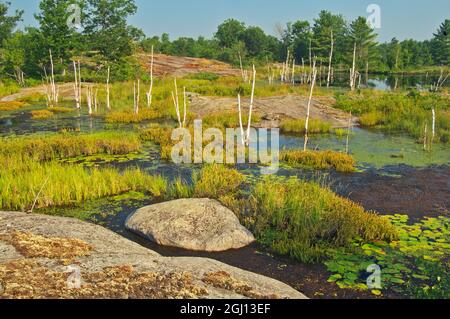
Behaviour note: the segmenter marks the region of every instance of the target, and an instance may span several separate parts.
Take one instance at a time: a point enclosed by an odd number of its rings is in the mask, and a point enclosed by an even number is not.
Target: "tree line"
[[[247,26],[242,22],[232,19],[227,20],[219,26],[212,40],[200,36],[196,39],[184,37],[171,41],[168,34],[148,38],[139,43],[142,49],[149,51],[152,46],[159,52],[172,55],[211,58],[239,65],[239,56],[252,62],[260,62],[273,61],[282,62],[286,60],[288,49],[299,65],[303,61],[308,62],[312,54],[320,63],[327,63],[333,40],[335,54],[333,58],[334,64],[346,70],[352,61],[354,45],[356,42],[358,69],[363,70],[368,68],[372,71],[379,71],[386,72],[420,68],[426,66],[450,66],[450,19],[445,20],[439,27],[431,40],[422,41],[410,40],[399,41],[395,38],[386,43],[378,43],[376,33],[368,24],[366,18],[360,17],[348,23],[341,14],[334,14],[328,11],[322,11],[312,23],[302,20],[290,23],[283,27],[277,26],[278,37],[268,35],[259,27]]]
[[[23,30],[17,30],[17,25],[23,18],[23,11],[10,12],[10,2],[0,2],[0,73],[2,77],[23,78],[23,73],[28,77],[40,78],[49,60],[49,50],[54,56],[57,65],[68,65],[74,57],[89,57],[94,69],[102,69],[106,65],[112,66],[118,78],[132,77],[139,67],[133,56],[136,51],[141,50],[149,52],[153,46],[155,52],[173,55],[216,59],[238,65],[240,56],[246,64],[285,61],[288,51],[298,64],[310,62],[312,56],[320,63],[327,64],[331,47],[334,46],[333,65],[342,70],[347,70],[352,61],[354,51],[356,47],[357,65],[358,70],[377,71],[397,71],[428,66],[450,65],[450,19],[445,20],[438,28],[431,40],[421,41],[411,40],[399,41],[395,38],[386,43],[378,43],[375,31],[369,27],[365,18],[361,17],[349,22],[342,15],[323,10],[312,22],[301,20],[277,27],[277,37],[265,33],[260,27],[247,25],[234,19],[227,20],[218,26],[213,38],[209,39],[203,37],[193,38],[181,37],[172,41],[167,33],[160,36],[146,37],[143,31],[128,24],[127,19],[138,11],[134,0],[41,0],[35,18],[38,23],[38,27],[28,27]],[[70,6],[76,3],[79,7],[82,24],[79,28],[70,27],[67,22],[70,17]]]

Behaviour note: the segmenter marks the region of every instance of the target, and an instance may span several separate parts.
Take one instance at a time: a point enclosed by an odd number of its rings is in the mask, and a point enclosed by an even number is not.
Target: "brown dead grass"
[[[279,296],[274,294],[270,295],[264,295],[257,292],[251,287],[248,283],[234,279],[229,273],[222,271],[210,273],[205,274],[203,278],[203,282],[207,284],[212,285],[213,287],[235,292],[246,297],[253,299],[279,299]]]
[[[73,262],[76,257],[89,256],[93,247],[81,240],[68,238],[48,238],[30,233],[26,232],[22,232],[14,230],[14,231],[6,235],[0,235],[0,239],[13,245],[19,253],[28,258],[46,258],[59,260],[62,264],[67,265]]]
[[[182,273],[139,273],[134,271],[133,267],[127,265],[107,268],[100,272],[90,273],[81,272],[82,284],[80,288],[68,288],[67,281],[71,273],[57,272],[45,267],[34,261],[25,259],[11,262],[0,264],[0,283],[4,289],[0,293],[0,299],[105,299],[193,299],[208,295],[207,290],[194,284],[188,274]]]

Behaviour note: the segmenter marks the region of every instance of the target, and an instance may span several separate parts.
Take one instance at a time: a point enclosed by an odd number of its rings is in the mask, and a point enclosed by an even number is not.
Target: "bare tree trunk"
[[[354,91],[356,84],[356,41],[354,44],[353,58],[353,62],[352,67],[350,71],[350,86],[352,91]]]
[[[108,111],[111,110],[110,101],[110,66],[108,66],[107,78],[106,95],[107,93],[106,102],[106,106]]]
[[[74,73],[75,84],[74,85],[74,91],[76,104],[76,108],[79,109],[80,109],[80,99],[79,94],[78,79],[77,70],[77,66],[75,61],[73,61]]]
[[[92,115],[93,111],[92,106],[92,98],[93,100],[92,91],[92,87],[93,86],[89,85],[87,87],[87,97],[88,113],[90,115]]]
[[[243,66],[242,57],[240,51],[238,53],[240,65],[241,75],[244,82],[246,82],[244,71]]]
[[[328,77],[327,78],[327,89],[330,86],[331,76],[332,62],[334,46],[333,30],[331,30],[331,47],[329,59]]]
[[[309,65],[310,69],[309,71],[308,82],[311,83],[312,69],[313,62],[312,59],[312,39],[310,39],[309,42]]]
[[[54,67],[53,58],[51,50],[49,50],[50,61],[51,65],[51,71],[50,78],[49,80],[46,71],[45,74],[46,80],[48,87],[48,89],[46,89],[47,93],[47,103],[49,107],[55,107],[58,102],[58,94],[59,94],[58,90],[56,86],[54,74]],[[44,70],[45,72],[45,67]]]
[[[95,89],[94,98],[94,111],[96,115],[98,111],[98,88]]]
[[[292,84],[295,85],[295,71],[296,61],[294,57],[293,61],[292,70]]]
[[[79,60],[78,62],[78,74],[79,80],[78,79],[79,92],[78,94],[80,106],[81,109],[82,99],[82,85],[81,68],[81,64]]]
[[[187,113],[187,102],[186,87],[183,87],[183,93],[184,109],[183,126],[184,127],[186,127]]]
[[[179,106],[179,101],[177,83],[176,78],[174,79],[175,93],[172,90],[172,97],[176,113],[178,121],[180,128],[183,128],[183,124],[181,120],[181,116]]]
[[[245,146],[245,132],[243,126],[242,116],[241,103],[241,97],[239,93],[238,96],[238,103],[239,121],[241,133],[242,145]]]
[[[304,151],[308,150],[307,149],[308,139],[309,123],[310,115],[310,111],[312,100],[314,87],[316,82],[317,73],[316,62],[314,61],[313,65],[312,74],[312,78],[310,92],[307,108],[307,113],[305,123],[305,132]]]
[[[152,104],[152,99],[153,81],[153,76],[154,58],[154,48],[152,45],[151,52],[151,58],[150,77],[150,87],[148,92],[147,93],[147,104],[148,108],[150,108]]]
[[[134,113],[137,115],[139,114],[139,110],[140,94],[140,80],[138,80],[137,83],[137,92],[136,89],[136,81],[134,84],[134,96],[135,101],[134,105],[135,105],[134,109]]]
[[[436,131],[436,113],[434,108],[432,108],[432,143],[434,142]]]
[[[251,95],[250,105],[248,123],[247,131],[247,135],[246,142],[247,140],[247,145],[249,145],[250,139],[250,131],[251,127],[252,115],[254,100],[254,96],[256,80],[256,69],[254,64],[253,66],[253,79]]]

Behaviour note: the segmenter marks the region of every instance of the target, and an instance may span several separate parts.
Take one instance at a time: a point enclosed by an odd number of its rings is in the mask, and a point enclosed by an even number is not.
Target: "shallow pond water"
[[[450,211],[450,146],[435,145],[431,152],[424,152],[421,146],[412,139],[401,135],[388,135],[378,131],[371,131],[355,128],[351,134],[349,146],[350,152],[355,156],[360,171],[352,174],[323,171],[318,172],[281,166],[278,175],[283,176],[295,176],[306,179],[319,181],[326,184],[337,193],[359,203],[369,210],[374,210],[382,214],[407,213],[413,221],[422,219],[424,215],[433,216],[447,215]],[[193,252],[159,246],[129,232],[124,227],[126,219],[139,208],[159,201],[144,194],[133,192],[83,203],[80,207],[61,207],[36,211],[42,213],[79,218],[101,225],[127,238],[166,256],[195,256],[212,258],[235,266],[280,280],[298,289],[311,297],[337,297],[341,298],[370,297],[350,290],[340,290],[334,285],[327,283],[328,274],[324,265],[305,265],[283,257],[271,255],[262,247],[257,244],[242,249],[213,254]],[[121,129],[132,130],[149,124],[136,125],[112,126],[105,123],[103,118],[74,113],[60,114],[51,119],[43,120],[32,120],[28,110],[6,113],[0,120],[0,136],[21,135],[39,132],[57,132],[63,130],[74,130],[82,132],[91,132],[112,129]],[[121,169],[132,167],[139,167],[150,173],[164,176],[171,179],[180,177],[189,182],[193,171],[202,167],[197,165],[177,165],[160,159],[158,146],[146,142],[142,152],[121,156],[98,156],[84,157],[62,160],[66,162],[88,166],[111,166]],[[340,150],[345,150],[346,139],[331,135],[311,136],[309,148]],[[303,147],[303,137],[281,135],[280,146],[287,149]],[[258,166],[240,165],[238,169],[247,175],[250,180],[256,179],[260,173]]]
[[[412,89],[427,90],[438,81],[440,74],[438,73],[425,73],[423,74],[391,74],[387,75],[381,74],[369,74],[368,79],[366,79],[366,75],[362,73],[361,88],[371,88],[386,91],[405,89]],[[339,73],[335,75],[334,86],[348,88],[348,73]],[[446,88],[450,86],[449,81],[443,84]],[[326,78],[322,82],[322,86],[326,85]]]

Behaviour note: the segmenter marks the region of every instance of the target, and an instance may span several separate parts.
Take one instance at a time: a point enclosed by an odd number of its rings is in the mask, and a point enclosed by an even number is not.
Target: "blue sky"
[[[450,0],[361,0],[280,0],[276,1],[260,0],[136,0],[138,7],[138,12],[135,16],[130,18],[130,23],[140,28],[148,35],[160,35],[165,32],[170,34],[172,40],[180,36],[196,37],[200,35],[210,37],[214,34],[218,24],[228,18],[235,18],[243,21],[248,25],[256,25],[262,27],[267,33],[275,35],[275,25],[280,22],[283,26],[290,21],[295,21],[300,19],[312,21],[318,14],[323,9],[342,14],[348,19],[353,19],[360,15],[367,16],[366,9],[369,4],[378,4],[381,9],[382,28],[376,31],[380,35],[379,40],[388,41],[394,37],[401,39],[413,38],[419,40],[430,39],[440,23],[450,16]],[[37,11],[39,0],[9,0],[14,8],[22,9],[26,11],[24,25],[36,25],[32,14]]]

